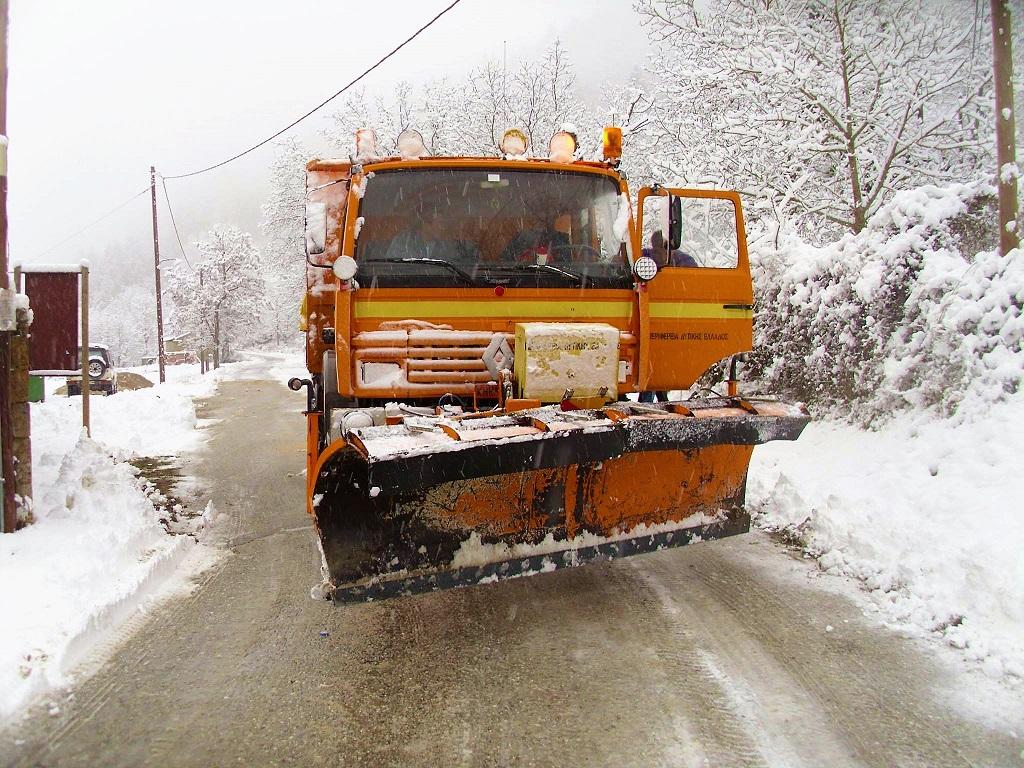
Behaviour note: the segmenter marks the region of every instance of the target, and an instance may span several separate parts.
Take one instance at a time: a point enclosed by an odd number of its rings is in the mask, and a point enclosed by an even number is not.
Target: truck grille
[[[384,396],[401,391],[423,390],[424,394],[440,389],[455,394],[472,394],[476,384],[485,383],[495,379],[484,361],[484,353],[496,337],[507,342],[509,351],[514,349],[514,335],[500,332],[428,329],[424,330],[382,330],[360,332],[353,337],[354,382],[357,393],[364,396]],[[636,338],[632,333],[620,333],[620,357],[625,360],[634,360]],[[504,367],[512,368],[511,361]]]
[[[431,388],[443,387],[455,393],[472,394],[474,384],[494,380],[484,361],[484,352],[495,336],[505,337],[511,347],[514,338],[508,334],[486,332],[431,330],[391,331],[364,331],[353,338],[353,353],[356,369],[357,389]],[[384,369],[373,364],[397,364],[390,378]]]

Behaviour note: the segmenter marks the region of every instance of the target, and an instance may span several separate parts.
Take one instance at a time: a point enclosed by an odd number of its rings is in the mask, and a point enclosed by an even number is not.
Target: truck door
[[[739,193],[731,191],[643,187],[639,192],[634,256],[650,255],[659,263],[659,272],[645,287],[640,306],[646,303],[646,359],[647,379],[644,388],[650,390],[688,389],[711,365],[729,356],[752,349],[752,283]]]

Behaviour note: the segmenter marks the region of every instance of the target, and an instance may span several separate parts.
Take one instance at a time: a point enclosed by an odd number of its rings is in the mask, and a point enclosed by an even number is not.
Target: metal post
[[[2,532],[12,532],[16,529],[17,513],[15,502],[15,482],[14,443],[11,414],[11,331],[0,331],[0,476],[2,480]],[[8,32],[8,0],[0,0],[0,145],[0,231],[0,288],[9,289],[7,241],[8,237],[7,204],[7,165],[6,158],[7,140],[6,136]]]
[[[158,227],[157,204],[155,178],[155,167],[151,165],[151,185],[152,219],[154,254],[155,289],[156,297],[157,329],[158,359],[159,379],[160,383],[165,382],[165,357],[162,316],[162,303]]]
[[[82,422],[87,434],[91,437],[90,420],[90,393],[89,362],[89,316],[88,303],[89,299],[88,284],[89,267],[82,263],[81,268],[81,350],[80,354],[82,385],[81,391],[82,401]]]
[[[206,353],[205,341],[203,341],[204,346],[201,346],[200,351],[200,370],[201,374],[205,374],[209,369]],[[203,271],[203,264],[199,262],[198,267],[200,294],[200,299],[202,302],[204,284]]]
[[[991,0],[994,82],[996,115],[997,173],[1000,231],[1000,252],[1004,255],[1019,245],[1020,222],[1018,218],[1018,183],[1015,173],[1009,170],[1015,168],[1015,118],[1013,108],[1013,75],[1011,29],[1011,13],[1009,0]]]

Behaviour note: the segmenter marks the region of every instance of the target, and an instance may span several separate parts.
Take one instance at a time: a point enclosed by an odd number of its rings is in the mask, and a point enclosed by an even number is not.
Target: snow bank
[[[305,372],[301,355],[252,352],[210,374],[200,374],[198,365],[166,366],[166,382],[149,388],[90,398],[92,439],[81,431],[81,399],[58,396],[53,391],[64,379],[48,380],[47,401],[32,405],[34,498],[32,508],[35,523],[11,535],[0,536],[0,614],[4,618],[0,640],[0,720],[18,712],[33,695],[69,683],[71,670],[131,617],[175,589],[187,587],[191,576],[214,561],[215,551],[196,544],[196,537],[216,516],[211,504],[203,515],[174,529],[194,535],[170,535],[160,521],[167,514],[158,507],[166,501],[126,460],[133,457],[177,455],[195,451],[206,440],[193,400],[212,395],[220,382],[229,379],[271,379],[280,381]],[[131,370],[158,382],[156,365]]]
[[[751,371],[764,388],[829,408],[864,424],[878,423],[899,410],[926,409],[943,415],[984,413],[988,406],[1019,390],[1024,373],[1024,317],[1024,258],[1019,250],[1003,256],[983,246],[997,242],[990,187],[979,184],[958,184],[945,187],[929,186],[899,194],[870,220],[865,230],[818,249],[791,237],[777,250],[759,247],[754,254],[758,301],[756,330],[758,354]]]
[[[809,402],[820,421],[811,424],[798,442],[769,444],[754,451],[748,498],[762,525],[786,533],[830,573],[859,579],[884,620],[910,633],[932,635],[959,649],[991,676],[1024,679],[1024,522],[1017,505],[1024,492],[1019,456],[1024,455],[1024,257],[1019,249],[1001,257],[996,250],[998,219],[990,186],[982,184],[956,184],[945,187],[928,186],[898,194],[870,220],[865,230],[818,249],[789,237],[777,251],[759,247],[755,257],[759,301],[756,330],[759,353],[750,370],[760,387]]]
[[[247,350],[239,353],[242,359],[236,362],[226,363],[208,375],[215,384],[223,380],[270,380],[285,386],[288,379],[293,377],[306,378],[310,375],[306,367],[304,350],[293,352],[267,352],[255,350]]]
[[[942,420],[920,413],[901,414],[873,432],[835,421],[811,423],[797,443],[770,443],[755,450],[748,483],[748,502],[762,527],[782,531],[805,549],[828,573],[853,577],[862,583],[883,620],[910,634],[933,636],[958,649],[991,676],[1024,679],[1024,520],[1017,505],[1024,494],[1024,474],[1020,470],[1020,458],[1024,453],[1024,394],[1016,394],[969,421]]]
[[[66,683],[70,665],[66,656],[73,643],[104,628],[115,610],[142,602],[141,593],[174,569],[196,544],[190,537],[169,536],[159,522],[157,512],[133,466],[114,460],[102,445],[82,435],[66,453],[61,447],[55,453],[37,426],[34,465],[36,495],[34,505],[35,523],[16,533],[0,537],[0,611],[5,626],[0,636],[0,718],[11,715],[32,693]]]
[[[33,524],[0,540],[0,600],[3,630],[0,634],[0,720],[19,712],[33,695],[68,683],[72,668],[126,620],[179,585],[211,561],[214,552],[198,545],[190,535],[169,535],[159,520],[166,514],[158,508],[163,499],[125,460],[137,456],[167,456],[196,450],[206,440],[192,399],[212,395],[221,379],[254,374],[257,367],[266,372],[287,359],[280,355],[252,364],[239,363],[202,377],[197,366],[167,366],[167,383],[149,388],[90,398],[92,440],[81,431],[81,399],[57,396],[53,391],[64,379],[48,380],[47,401],[31,405],[33,436]],[[193,534],[209,524],[213,508],[191,523]],[[155,366],[136,370],[153,382],[159,380]]]

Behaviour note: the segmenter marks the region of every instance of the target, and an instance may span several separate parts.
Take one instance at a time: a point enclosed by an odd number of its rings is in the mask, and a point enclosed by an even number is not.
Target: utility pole
[[[1000,252],[1004,255],[1019,246],[1018,191],[1015,158],[1015,117],[1013,109],[1013,74],[1011,32],[1011,14],[1009,0],[991,0],[993,47],[993,70],[995,90],[998,194],[1000,230]]]
[[[157,335],[159,379],[160,383],[165,382],[165,357],[163,331],[161,282],[158,231],[157,204],[155,178],[156,174],[155,167],[151,165],[151,185],[152,219],[154,254],[154,265],[157,321]]]
[[[80,283],[81,305],[80,331],[81,339],[80,364],[82,380],[81,394],[82,400],[82,421],[87,435],[91,437],[90,410],[90,401],[91,379],[89,373],[90,362],[89,331],[89,268],[84,261],[80,267]]]
[[[0,331],[0,475],[2,479],[2,532],[13,532],[16,527],[14,443],[11,413],[11,371],[12,367],[11,344],[12,331],[3,327]],[[8,34],[8,0],[0,0],[0,146],[0,221],[0,289],[6,291],[11,288],[8,273],[7,171],[7,139],[6,135]]]

